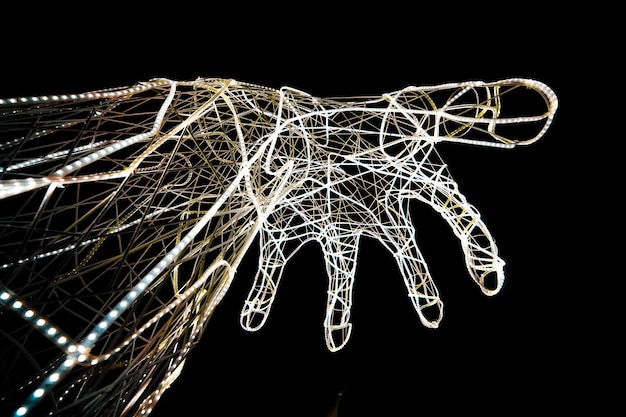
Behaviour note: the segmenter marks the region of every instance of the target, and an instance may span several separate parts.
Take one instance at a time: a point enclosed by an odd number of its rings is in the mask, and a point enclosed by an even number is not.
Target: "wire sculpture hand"
[[[493,238],[479,214],[462,193],[435,148],[439,141],[507,148],[534,143],[547,132],[558,106],[557,96],[545,83],[527,79],[466,82],[407,88],[377,97],[320,98],[286,86],[278,90],[233,80],[199,78],[194,81],[154,80],[127,87],[66,95],[0,99],[0,329],[0,359],[7,370],[0,384],[0,401],[18,407],[15,416],[22,416],[39,406],[50,415],[144,415],[180,373],[189,352],[204,331],[207,320],[226,293],[247,250],[258,239],[260,250],[258,271],[240,317],[242,327],[256,331],[267,321],[286,263],[306,242],[317,241],[322,249],[328,277],[325,335],[327,348],[334,352],[345,346],[351,333],[350,313],[360,237],[376,238],[394,256],[410,299],[423,325],[437,327],[443,316],[443,304],[416,241],[409,210],[411,199],[426,203],[442,216],[460,241],[469,274],[486,295],[496,294],[504,284],[503,263]],[[539,108],[527,111],[525,106],[531,103]],[[98,401],[81,401],[97,395]]]
[[[499,291],[504,281],[504,261],[500,258],[493,238],[477,211],[460,192],[447,167],[436,151],[435,144],[444,140],[475,145],[508,147],[535,142],[545,133],[557,108],[557,98],[545,84],[530,80],[512,79],[491,83],[477,82],[405,89],[373,99],[356,101],[324,101],[290,89],[281,90],[279,107],[292,111],[279,120],[278,142],[293,144],[294,135],[304,139],[306,177],[300,179],[298,188],[283,198],[263,224],[260,236],[261,252],[255,282],[241,313],[241,325],[248,330],[257,330],[266,322],[286,263],[304,243],[314,240],[320,244],[324,257],[328,279],[326,317],[324,321],[326,343],[329,350],[336,351],[345,346],[351,333],[350,312],[360,236],[366,236],[379,240],[395,259],[414,307],[425,327],[437,327],[443,315],[443,304],[416,241],[409,211],[409,200],[415,199],[427,204],[442,216],[460,241],[469,274],[485,294],[492,295]],[[531,89],[545,99],[546,112],[531,116],[501,116],[503,96],[520,87]],[[500,128],[513,123],[535,124],[532,137],[513,139],[501,135]]]

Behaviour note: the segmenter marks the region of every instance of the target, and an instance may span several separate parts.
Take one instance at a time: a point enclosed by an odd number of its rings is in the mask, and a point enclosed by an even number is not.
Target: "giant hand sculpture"
[[[306,168],[306,177],[301,178],[296,192],[291,192],[274,209],[262,226],[259,266],[254,285],[242,311],[241,324],[245,329],[256,330],[264,324],[274,299],[285,263],[306,241],[315,240],[322,246],[328,278],[328,297],[325,324],[327,346],[332,352],[341,349],[349,338],[352,291],[360,237],[364,235],[377,239],[393,254],[413,304],[423,324],[429,327],[437,327],[442,317],[442,303],[417,244],[408,209],[408,200],[416,199],[428,204],[444,218],[460,241],[470,276],[487,295],[496,294],[502,286],[504,261],[499,258],[494,240],[474,207],[467,202],[435,149],[435,143],[442,141],[460,142],[478,145],[510,147],[534,142],[546,131],[557,107],[557,99],[550,89],[536,81],[513,79],[492,83],[468,83],[406,89],[374,99],[357,101],[323,101],[297,91],[283,89],[281,97],[281,107],[290,109],[291,114],[284,114],[276,133],[282,143],[293,145],[293,135],[305,139],[300,148],[307,151],[299,165]],[[501,117],[503,95],[518,87],[531,88],[545,99],[546,112],[529,117]],[[498,128],[511,123],[538,123],[531,137],[514,140],[500,135]],[[296,249],[285,254],[285,245],[291,241],[297,242]]]
[[[485,294],[496,294],[503,284],[503,264],[493,238],[476,209],[462,195],[435,147],[441,141],[508,148],[533,143],[545,134],[559,105],[553,91],[541,82],[525,79],[459,83],[407,88],[378,97],[319,98],[291,88],[277,90],[232,80],[206,79],[184,82],[159,79],[129,87],[72,95],[0,99],[0,339],[1,360],[7,370],[0,386],[0,404],[16,405],[15,417],[25,415],[38,407],[50,415],[140,415],[150,409],[181,370],[187,354],[202,333],[209,316],[225,294],[244,255],[258,235],[260,244],[259,268],[241,314],[241,325],[250,331],[260,328],[267,319],[286,263],[303,244],[315,239],[322,247],[328,278],[328,300],[324,324],[327,348],[339,351],[349,339],[353,283],[361,235],[377,239],[393,254],[411,300],[423,325],[436,328],[442,317],[442,301],[417,244],[407,205],[412,198],[427,204],[441,214],[461,243],[469,274]],[[541,107],[521,114],[506,114],[518,93],[533,93]],[[512,126],[529,135],[518,138]],[[31,349],[35,343],[47,345],[44,349]],[[78,401],[95,395],[99,400]]]

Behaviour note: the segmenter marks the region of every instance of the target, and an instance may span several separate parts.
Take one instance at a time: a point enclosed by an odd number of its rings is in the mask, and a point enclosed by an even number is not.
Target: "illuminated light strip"
[[[520,142],[510,143],[508,144],[506,143],[490,142],[482,140],[468,139],[455,137],[441,136],[436,137],[430,137],[434,141],[443,141],[473,145],[485,147],[489,147],[507,149],[512,149],[521,143]]]
[[[414,115],[437,116],[458,122],[482,124],[512,124],[534,122],[545,120],[552,121],[551,113],[549,112],[543,115],[492,119],[463,116],[459,116],[436,110],[390,109],[375,109],[364,107],[350,107],[339,110],[323,110],[315,111],[302,115],[284,119],[277,132],[286,131],[289,126],[296,121],[313,116],[331,116],[341,112],[362,112],[371,113],[375,111],[382,113],[400,113],[406,115],[410,114]],[[510,148],[510,144],[494,143],[482,140],[475,140],[453,137],[448,137],[436,135],[433,136],[428,133],[424,134],[434,140],[440,139],[454,142],[474,144],[481,146],[498,147]],[[538,140],[545,132],[549,126],[544,126],[538,135],[528,140],[513,142],[516,144],[527,144]],[[492,133],[493,138],[501,141],[501,138]],[[375,133],[379,134],[381,132],[377,131]]]
[[[71,152],[67,150],[66,151],[62,151],[51,153],[43,157],[36,158],[16,164],[9,166],[5,168],[0,167],[0,172],[8,172],[20,169],[58,159],[62,158],[68,155]],[[73,153],[77,153],[102,146],[106,141],[99,142],[74,148]]]
[[[92,100],[102,98],[110,98],[123,96],[133,94],[151,89],[155,87],[170,83],[170,81],[165,79],[159,79],[154,81],[142,83],[136,86],[118,90],[101,90],[78,94],[69,94],[45,96],[19,97],[0,99],[0,105],[31,104],[54,102]]]
[[[59,328],[51,324],[47,319],[42,316],[34,309],[29,308],[26,302],[19,299],[9,290],[5,288],[0,288],[0,302],[7,305],[23,319],[30,323],[60,348],[65,352],[85,351],[77,344],[65,333]]]
[[[12,180],[4,181],[0,182],[0,199],[8,197],[50,185],[53,182],[48,178],[28,178],[21,180]]]
[[[60,124],[53,127],[47,128],[30,133],[28,137],[22,136],[0,144],[0,150],[20,143],[27,139],[32,139],[42,137],[58,131],[64,129],[74,126],[78,125],[82,121],[75,121],[73,122],[65,122]]]
[[[85,246],[100,240],[100,238],[94,238],[81,242],[79,245],[71,244],[63,248],[58,249],[51,251],[35,255],[31,257],[21,259],[16,262],[7,263],[0,265],[0,270],[5,269],[16,264],[22,264],[44,258],[52,256],[75,249],[76,248]]]

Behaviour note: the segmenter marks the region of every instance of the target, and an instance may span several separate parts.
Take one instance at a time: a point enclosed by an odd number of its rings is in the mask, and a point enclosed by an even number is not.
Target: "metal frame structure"
[[[227,79],[198,79],[192,82],[157,79],[127,87],[56,96],[0,99],[0,395],[0,409],[12,408],[14,417],[37,413],[53,416],[140,416],[148,413],[183,369],[186,357],[202,335],[208,320],[228,289],[247,249],[258,239],[260,246],[258,272],[241,313],[241,326],[256,331],[266,322],[286,264],[303,244],[316,240],[322,249],[329,281],[324,335],[330,352],[343,348],[351,335],[350,313],[360,237],[376,238],[392,253],[414,308],[424,326],[437,327],[443,315],[443,304],[415,238],[415,230],[408,211],[410,200],[419,200],[439,213],[460,241],[469,275],[486,295],[497,294],[504,280],[503,263],[493,238],[477,209],[467,201],[435,148],[439,141],[506,148],[530,144],[545,135],[558,107],[557,97],[547,85],[531,79],[506,79],[493,82],[474,81],[408,88],[374,97],[319,98],[292,88],[274,89]]]

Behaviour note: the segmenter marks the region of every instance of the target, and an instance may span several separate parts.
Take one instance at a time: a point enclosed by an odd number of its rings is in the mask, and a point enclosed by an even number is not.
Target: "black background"
[[[588,341],[597,337],[593,320],[593,277],[595,267],[584,260],[588,246],[582,237],[578,200],[590,197],[580,166],[586,106],[581,105],[580,79],[592,81],[584,64],[597,58],[596,46],[584,42],[590,32],[585,13],[548,12],[535,5],[511,3],[507,12],[500,5],[472,4],[473,10],[448,6],[426,7],[420,3],[360,5],[347,9],[311,3],[274,8],[231,2],[223,6],[175,3],[134,8],[97,4],[88,13],[78,7],[28,10],[27,6],[3,15],[0,97],[80,92],[132,84],[158,76],[185,81],[201,77],[229,77],[273,87],[291,86],[318,96],[379,94],[409,86],[458,81],[527,77],[543,81],[555,90],[561,102],[554,124],[544,138],[531,146],[507,151],[442,143],[439,149],[465,196],[477,207],[494,236],[505,261],[507,280],[501,293],[491,298],[482,294],[466,273],[459,243],[442,219],[426,207],[412,206],[417,238],[445,304],[444,320],[438,330],[423,329],[409,301],[392,257],[376,242],[364,239],[355,280],[352,339],[342,351],[332,354],[325,349],[323,334],[326,280],[321,253],[313,243],[305,247],[289,265],[268,322],[258,333],[248,333],[238,326],[239,311],[254,276],[256,249],[250,252],[231,289],[209,323],[200,345],[193,350],[182,375],[163,396],[152,416],[193,415],[326,416],[339,392],[344,392],[338,416],[410,416],[451,411],[482,415],[555,414],[605,404],[603,396],[589,389],[603,385],[595,372],[602,357],[585,349]]]

